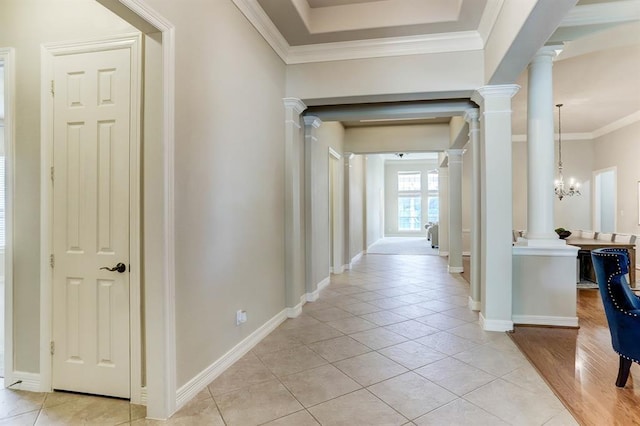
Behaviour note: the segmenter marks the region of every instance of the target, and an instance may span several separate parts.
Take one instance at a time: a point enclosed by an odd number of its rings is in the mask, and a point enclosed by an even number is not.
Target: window
[[[439,179],[438,172],[435,170],[428,172],[427,177],[427,222],[439,222]]]
[[[398,231],[418,231],[421,229],[422,215],[421,202],[422,204],[421,187],[421,172],[398,172]]]

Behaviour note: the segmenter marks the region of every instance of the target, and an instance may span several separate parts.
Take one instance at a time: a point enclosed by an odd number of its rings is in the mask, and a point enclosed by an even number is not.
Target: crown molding
[[[566,27],[588,25],[615,23],[640,20],[640,0],[628,0],[621,1],[583,5],[574,7],[561,22],[560,27]]]
[[[618,130],[640,121],[640,111],[636,111],[638,112],[633,113],[599,129],[595,130],[592,134],[592,139],[595,139]]]
[[[478,28],[478,32],[480,36],[483,41],[483,46],[488,39],[491,33],[499,15],[504,3],[504,0],[488,0],[480,22]]]
[[[285,63],[288,55],[289,45],[270,19],[259,5],[257,0],[232,0],[236,6],[245,16],[278,55]]]
[[[256,0],[232,0],[236,6],[256,29],[284,62],[289,65],[307,63],[396,56],[477,50],[482,50],[484,46],[483,38],[478,31],[465,31],[452,33],[397,37],[376,39],[314,44],[301,46],[290,46]],[[482,18],[488,22],[483,25],[483,31],[490,31],[504,0],[493,0],[490,4],[500,6],[494,6],[489,16],[486,11]]]
[[[453,33],[412,36],[327,43],[289,47],[287,57],[285,61],[288,64],[295,64],[330,61],[398,56],[476,50],[481,50],[483,46],[482,39],[477,31],[466,31]]]
[[[640,121],[640,111],[631,114],[591,132],[577,133],[563,133],[563,140],[593,140],[621,129]],[[518,134],[512,136],[512,142],[527,142],[527,134]],[[554,140],[558,139],[557,134],[554,135]]]

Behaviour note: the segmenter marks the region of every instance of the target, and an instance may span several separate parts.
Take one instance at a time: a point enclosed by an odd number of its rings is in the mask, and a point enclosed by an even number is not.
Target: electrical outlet
[[[246,322],[247,320],[247,315],[246,311],[242,310],[238,310],[236,314],[236,325],[240,325]]]

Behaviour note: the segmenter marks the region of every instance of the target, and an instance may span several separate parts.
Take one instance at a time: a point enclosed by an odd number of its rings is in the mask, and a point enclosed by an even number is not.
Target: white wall
[[[442,151],[449,148],[449,127],[446,123],[436,125],[413,125],[391,126],[351,127],[346,129],[345,140],[345,151],[357,153],[404,152]]]
[[[593,169],[598,170],[617,166],[617,210],[616,214],[617,226],[615,232],[632,234],[640,236],[640,221],[638,209],[638,182],[640,182],[640,141],[637,136],[640,132],[640,121],[600,137],[593,141],[594,161]],[[637,245],[637,255],[640,247]],[[636,258],[639,265],[640,259]]]
[[[462,92],[469,96],[472,91],[483,85],[483,52],[479,50],[469,51],[350,60],[291,65],[287,67],[287,95],[303,99],[309,105],[316,104],[313,100],[322,99],[321,103],[331,103],[331,98],[346,98],[345,101],[355,101],[357,97],[369,98],[373,95],[401,94],[406,96],[395,97],[396,100],[414,99],[416,93],[443,92],[442,98],[460,97],[444,93],[449,91]],[[347,78],[351,76],[358,78]]]
[[[16,371],[37,373],[39,369],[40,279],[40,243],[39,239],[40,217],[40,68],[41,43],[73,41],[132,32],[136,30],[94,1],[80,0],[58,0],[52,1],[30,0],[2,0],[0,7],[0,46],[16,48],[15,174],[14,229],[14,298],[13,302],[14,320],[14,367]]]
[[[549,196],[555,197],[554,206],[554,228],[562,227],[568,229],[591,229],[591,183],[594,157],[591,140],[565,140],[563,137],[562,148],[565,181],[572,177],[581,183],[581,196],[565,197],[561,202],[553,193],[553,186],[549,190]],[[514,142],[512,147],[513,169],[513,228],[517,230],[527,230],[527,142]],[[557,141],[555,147],[555,172],[557,175]]]
[[[317,129],[316,134],[318,141],[313,147],[312,156],[314,160],[312,166],[313,181],[315,184],[313,190],[314,204],[316,208],[313,213],[313,261],[313,270],[312,274],[313,282],[316,286],[329,276],[330,261],[330,222],[329,199],[330,193],[329,180],[329,147],[342,155],[343,150],[344,128],[339,122],[325,122]],[[340,171],[344,170],[340,161]]]
[[[175,186],[177,383],[180,387],[285,308],[284,269],[284,121],[285,65],[231,1],[192,0],[188,6],[173,0],[148,0],[149,4],[176,26],[176,130]],[[240,327],[235,326],[235,313],[239,308],[247,311],[249,321]]]
[[[384,160],[381,155],[374,155],[365,156],[366,168],[366,243],[367,248],[384,236]]]
[[[385,236],[426,236],[426,231],[423,226],[427,223],[427,172],[437,169],[437,161],[425,160],[386,160],[385,163]],[[398,187],[397,174],[402,171],[417,171],[421,173],[421,178],[422,198],[421,209],[422,217],[421,221],[422,225],[420,229],[414,232],[398,230]]]

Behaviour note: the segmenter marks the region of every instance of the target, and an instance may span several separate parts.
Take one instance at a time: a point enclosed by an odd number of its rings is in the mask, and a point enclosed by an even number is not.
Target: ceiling
[[[565,45],[554,64],[554,103],[563,103],[562,118],[563,135],[586,139],[599,134],[617,123],[627,123],[631,120],[640,120],[640,0],[580,0],[548,41]],[[252,0],[257,3],[284,40],[283,44],[295,49],[317,49],[321,46],[334,46],[343,43],[359,43],[376,42],[391,37],[429,37],[434,38],[463,37],[470,42],[469,49],[482,48],[495,22],[503,2],[516,0]],[[513,134],[526,135],[527,74],[526,69],[516,83],[523,86],[513,100]],[[343,122],[347,126],[362,126],[392,124],[416,124],[405,120],[366,122],[351,120]],[[441,123],[447,117],[415,117],[421,123]]]

